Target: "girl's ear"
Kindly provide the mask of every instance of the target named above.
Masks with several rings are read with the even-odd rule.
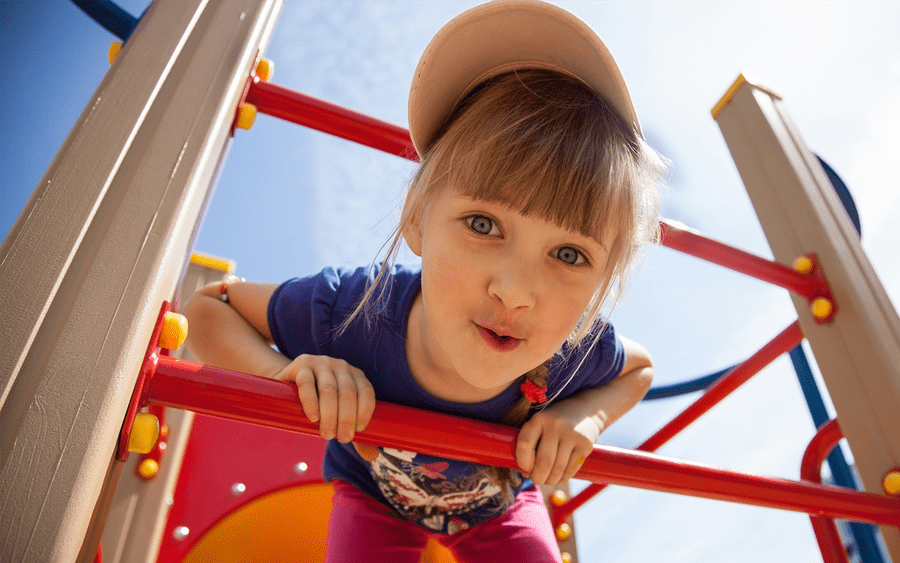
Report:
[[[421,226],[418,221],[415,222],[409,222],[403,226],[402,231],[403,237],[411,251],[417,256],[421,258],[422,236]]]

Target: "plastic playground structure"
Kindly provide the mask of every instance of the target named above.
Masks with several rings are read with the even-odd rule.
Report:
[[[192,254],[194,232],[236,128],[248,129],[260,112],[416,161],[417,155],[403,129],[271,83],[272,63],[261,57],[281,6],[281,0],[158,0],[138,19],[106,0],[72,0],[125,43],[110,49],[112,66],[0,248],[0,302],[11,318],[3,326],[0,363],[2,559],[13,561],[232,561],[251,551],[257,561],[291,548],[296,561],[321,561],[331,490],[319,472],[324,444],[301,411],[292,385],[208,366],[175,356],[187,329],[169,305],[234,268],[230,262]],[[775,92],[742,74],[712,111],[747,188],[776,260],[770,261],[710,239],[687,228],[664,221],[661,244],[789,290],[799,317],[747,360],[728,370],[671,387],[651,389],[650,399],[705,389],[696,401],[635,450],[597,445],[577,476],[594,484],[570,499],[565,489],[545,492],[564,562],[577,560],[571,514],[609,483],[807,513],[826,563],[851,560],[833,519],[852,520],[848,539],[863,562],[900,561],[900,319],[862,250],[839,180],[804,144]],[[800,481],[761,477],[651,453],[785,352],[791,355],[819,430],[804,454]],[[356,441],[514,468],[515,429],[380,403],[369,427]],[[302,548],[294,535],[258,537],[253,524],[280,511],[301,512]],[[839,416],[829,421],[799,343],[807,338]],[[854,455],[863,491],[835,446],[845,436]],[[454,561],[450,553],[430,545],[422,561]],[[819,470],[827,457],[837,486],[820,484]],[[223,455],[239,443],[240,460]]]

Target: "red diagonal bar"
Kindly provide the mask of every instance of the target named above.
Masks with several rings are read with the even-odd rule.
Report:
[[[245,101],[256,106],[259,112],[314,129],[417,162],[418,156],[412,144],[408,131],[403,128],[281,86],[264,81],[255,76],[252,81]]]
[[[652,452],[660,447],[773,361],[799,344],[803,338],[802,330],[798,322],[794,322],[777,336],[744,362],[736,367],[710,387],[701,397],[673,419],[637,448],[639,451]],[[601,482],[590,485],[563,505],[552,509],[552,518],[555,527],[561,524],[577,509],[605,488],[607,484]]]
[[[691,462],[664,458],[653,454],[597,445],[577,476],[589,480],[675,493],[896,526],[900,525],[900,500],[827,486],[744,474]],[[319,429],[302,414],[294,384],[267,379],[162,356],[148,390],[149,403],[178,408],[317,435]],[[515,469],[515,445],[518,429],[379,402],[367,431],[357,434],[357,441]]]
[[[774,262],[714,240],[694,231],[679,227],[664,219],[661,223],[661,239],[660,244],[673,249],[725,267],[786,289],[810,299],[825,294],[825,290],[815,276],[800,273],[785,265]]]

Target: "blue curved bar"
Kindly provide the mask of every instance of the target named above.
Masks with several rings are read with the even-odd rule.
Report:
[[[126,41],[137,25],[139,20],[127,12],[110,0],[71,0],[72,2],[94,20],[106,29],[124,41]]]
[[[714,373],[683,382],[651,388],[645,396],[643,400],[648,401],[668,398],[706,389],[716,381],[735,367],[733,366]]]

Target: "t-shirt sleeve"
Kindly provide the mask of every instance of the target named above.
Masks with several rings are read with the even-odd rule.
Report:
[[[548,396],[556,396],[558,400],[563,399],[582,389],[598,387],[608,383],[617,378],[625,364],[625,350],[612,324],[607,323],[602,328],[603,332],[592,346],[592,339],[589,335],[579,346],[571,349],[565,346],[561,354],[550,363],[551,378],[548,384]]]
[[[268,324],[274,342],[281,353],[292,359],[304,353],[309,354],[328,355],[334,328],[334,317],[333,312],[339,295],[341,280],[339,273],[333,268],[327,268],[316,274],[302,278],[295,278],[282,284],[273,292],[268,305]]]

